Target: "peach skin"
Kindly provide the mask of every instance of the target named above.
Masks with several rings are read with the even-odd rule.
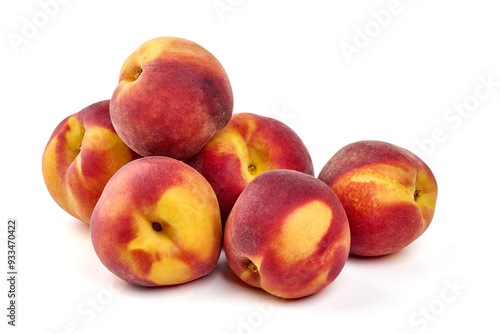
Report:
[[[228,123],[232,115],[233,103],[232,89],[227,74],[218,60],[204,48],[189,40],[173,37],[159,37],[146,42],[130,55],[122,66],[118,84],[111,98],[111,118],[116,131],[125,143],[142,156],[166,156],[181,160],[187,159],[201,150],[214,134]]]
[[[229,216],[224,232],[224,249],[227,260],[231,268],[237,276],[249,285],[260,288],[276,296],[289,299],[303,297],[319,292],[335,280],[345,265],[349,252],[350,240],[349,227],[345,211],[334,192],[322,182],[310,175],[292,170],[274,170],[265,172],[254,179],[243,191],[236,202]]]
[[[98,257],[107,269],[120,278],[132,284],[148,287],[186,283],[206,275],[215,268],[221,251],[222,243],[222,230],[218,205],[215,194],[207,181],[196,171],[184,163],[168,157],[145,157],[134,161],[121,168],[111,179],[106,186],[95,208],[90,225],[92,243]]]
[[[351,232],[351,254],[366,256],[378,256],[393,253],[409,245],[425,232],[432,220],[434,214],[438,190],[436,180],[430,168],[419,158],[408,150],[389,143],[378,141],[361,141],[347,145],[334,154],[321,171],[318,177],[334,190],[344,207],[348,216]]]
[[[112,125],[109,114],[109,99],[90,105],[79,112],[68,117],[59,124],[53,132],[45,148],[42,159],[42,172],[46,186],[50,194],[58,205],[72,216],[86,223],[90,222],[92,212],[107,182],[116,171],[127,163],[139,157],[136,153],[129,149],[117,135]]]

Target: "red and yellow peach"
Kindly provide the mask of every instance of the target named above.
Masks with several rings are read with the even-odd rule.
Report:
[[[92,243],[97,254],[104,266],[117,276],[130,283],[143,286],[157,286],[179,284],[194,280],[210,273],[216,266],[222,248],[222,230],[219,209],[215,194],[207,181],[195,170],[184,163],[168,157],[146,157],[134,161],[121,168],[111,179],[106,186],[95,208],[90,225]]]
[[[122,66],[118,84],[111,99],[111,118],[117,132],[124,142],[136,152],[143,156],[161,155],[183,160],[192,156],[202,149],[214,134],[228,123],[232,115],[233,103],[232,89],[227,74],[218,60],[209,52],[199,45],[186,39],[171,37],[161,37],[146,42],[131,54]]]
[[[117,135],[112,125],[109,114],[109,99],[90,105],[79,112],[68,117],[61,122],[52,133],[44,151],[42,159],[42,172],[46,186],[50,194],[59,206],[74,217],[84,222],[89,223],[94,208],[107,182],[117,170],[129,162],[139,157],[136,153],[129,149]]]
[[[356,255],[369,256],[376,256],[389,254],[397,251],[407,246],[423,234],[429,226],[434,214],[438,190],[436,180],[430,168],[419,158],[408,150],[389,143],[378,141],[361,141],[347,145],[334,154],[321,171],[318,178],[326,183],[335,192],[345,208],[349,221],[351,233],[351,253]]]
[[[334,192],[322,182],[310,175],[292,170],[273,170],[264,173],[254,179],[243,191],[233,207],[224,230],[224,249],[227,260],[234,273],[249,285],[260,288],[271,294],[284,298],[299,298],[319,292],[335,280],[345,265],[349,252],[350,240],[349,227],[345,211]]]

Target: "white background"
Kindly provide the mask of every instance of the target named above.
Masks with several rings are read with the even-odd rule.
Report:
[[[1,268],[6,276],[6,221],[13,217],[18,218],[18,327],[7,326],[7,279],[0,284],[1,332],[22,333],[327,333],[498,333],[499,294],[498,247],[499,220],[498,133],[500,98],[500,29],[499,8],[493,0],[457,1],[401,0],[381,27],[374,15],[392,6],[390,0],[328,1],[294,1],[222,0],[217,2],[229,6],[224,13],[216,11],[213,0],[187,1],[121,1],[71,0],[52,8],[51,15],[43,14],[43,1],[4,1],[0,7],[1,37],[1,132]],[[141,43],[158,36],[176,36],[190,39],[204,46],[220,60],[230,77],[235,97],[235,112],[250,112],[278,118],[293,128],[309,148],[317,175],[328,159],[342,146],[363,139],[385,140],[417,152],[433,170],[440,186],[435,218],[426,233],[409,247],[393,255],[374,259],[350,258],[337,280],[317,295],[294,301],[282,300],[239,283],[222,257],[211,275],[182,286],[152,289],[138,288],[118,280],[101,265],[92,248],[88,226],[73,219],[56,205],[46,190],[41,173],[41,157],[51,132],[62,119],[90,104],[111,97],[123,62]],[[464,116],[446,110],[465,106],[469,109]],[[341,48],[349,45],[358,52],[346,57]],[[28,22],[38,24],[37,32],[24,27]],[[16,47],[9,39],[26,38]],[[371,36],[365,37],[359,32],[367,29]],[[488,88],[480,80],[494,82]]]

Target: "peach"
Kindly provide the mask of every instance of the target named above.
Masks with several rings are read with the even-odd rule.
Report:
[[[181,160],[187,159],[200,151],[215,133],[229,122],[233,107],[233,96],[228,76],[219,61],[203,47],[189,40],[172,37],[160,37],[144,43],[128,57],[121,69],[118,85],[111,98],[111,118],[117,132],[126,144],[142,156],[166,156]]]
[[[109,114],[109,99],[91,105],[63,120],[52,133],[44,151],[42,159],[42,172],[46,186],[50,194],[58,205],[72,216],[86,223],[90,222],[92,212],[107,182],[116,171],[127,163],[139,157],[136,153],[129,149],[117,135],[112,125]]]
[[[260,288],[271,294],[284,298],[299,298],[319,292],[335,280],[345,265],[349,252],[350,238],[348,222],[345,211],[334,192],[320,180],[308,174],[290,170],[273,170],[264,173],[254,179],[243,191],[237,200],[229,216],[224,232],[224,249],[229,266],[240,279],[252,286]]]
[[[143,286],[157,286],[179,284],[191,281],[206,275],[214,269],[220,255],[222,244],[222,230],[218,205],[215,194],[207,181],[195,170],[184,163],[168,157],[145,157],[134,161],[121,168],[111,179],[106,186],[95,208],[90,225],[92,243],[98,257],[105,267],[121,279],[133,284]]]
[[[209,181],[218,197],[223,225],[236,200],[248,183],[261,174],[267,171],[277,169],[290,169],[314,175],[313,164],[309,152],[300,138],[290,127],[275,119],[250,113],[239,113],[233,115],[229,124],[217,133],[197,155],[185,161],[201,173]]]
[[[351,254],[366,256],[377,256],[393,253],[409,245],[426,231],[433,217],[437,198],[437,185],[435,177],[429,167],[419,158],[408,150],[389,143],[378,141],[361,141],[347,145],[334,154],[321,171],[318,177],[334,190],[346,210],[349,221],[351,233]]]

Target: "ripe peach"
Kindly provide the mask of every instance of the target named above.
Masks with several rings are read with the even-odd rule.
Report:
[[[146,42],[130,55],[123,65],[120,73],[119,82],[111,99],[111,118],[117,132],[124,142],[135,151],[144,156],[161,155],[183,160],[192,156],[202,149],[214,134],[228,123],[232,115],[233,97],[229,79],[223,67],[215,57],[200,45],[188,40],[172,37],[161,37]]]
[[[130,283],[143,286],[157,286],[178,284],[188,282],[208,274],[215,268],[222,248],[222,230],[218,205],[216,197],[208,182],[196,171],[184,163],[168,157],[146,157],[134,161],[121,168],[111,179],[106,186],[95,208],[90,225],[92,242],[97,255],[106,268],[117,276]]]
[[[350,238],[348,222],[344,209],[334,192],[322,182],[310,175],[292,170],[273,170],[264,173],[257,177],[245,188],[236,202],[229,216],[224,232],[224,249],[228,263],[237,276],[250,285],[261,288],[271,294],[284,298],[298,298],[313,294],[323,289],[336,279],[345,264],[349,253]]]
[[[127,163],[139,157],[136,153],[129,149],[117,135],[112,125],[109,114],[109,99],[90,105],[79,112],[68,117],[59,124],[53,132],[45,148],[42,159],[42,172],[46,186],[50,194],[59,206],[74,217],[89,224],[92,212],[107,182],[116,171]]]
[[[309,153],[303,142],[293,130],[283,123],[275,119],[250,113],[234,114],[229,124],[217,133],[197,155],[185,161],[201,173],[209,181],[218,197],[223,225],[236,200],[247,184],[257,176],[267,171],[277,169],[290,169],[314,175],[313,164]]]
[[[438,188],[434,175],[426,164],[410,151],[389,143],[377,141],[361,141],[347,145],[334,154],[321,171],[318,177],[334,190],[346,210],[349,221],[351,233],[351,253],[364,256],[378,256],[395,252],[407,246],[419,237],[428,227],[432,220],[435,208]]]

